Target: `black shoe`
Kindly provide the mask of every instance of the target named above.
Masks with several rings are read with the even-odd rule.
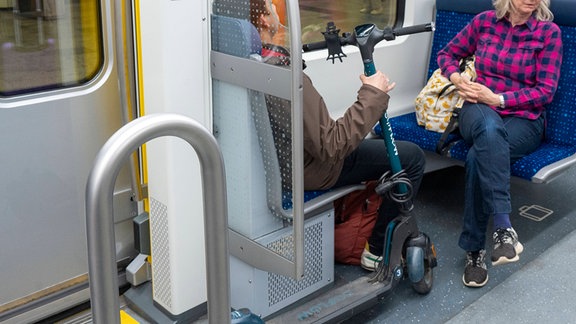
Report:
[[[492,265],[498,265],[519,261],[519,255],[523,250],[523,245],[519,242],[517,234],[513,228],[499,228],[493,233],[493,237],[494,249],[491,257]]]
[[[488,276],[487,267],[485,263],[485,258],[486,250],[482,249],[483,250],[472,252],[467,252],[467,260],[465,269],[464,274],[462,278],[464,284],[469,287],[481,287],[485,285],[488,280]]]

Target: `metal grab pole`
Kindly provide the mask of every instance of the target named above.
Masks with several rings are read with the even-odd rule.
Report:
[[[291,66],[292,74],[291,83],[292,91],[291,100],[293,107],[292,125],[293,129],[292,136],[293,136],[292,147],[293,152],[304,152],[303,143],[303,90],[302,86],[303,82],[302,64],[299,63],[302,59],[300,34],[301,36],[299,2],[296,0],[287,0],[286,5],[290,31],[290,53],[291,61],[298,63]],[[293,161],[293,189],[295,194],[292,195],[293,205],[293,216],[294,220],[293,225],[294,251],[294,277],[297,281],[304,277],[305,261],[305,251],[304,247],[305,243],[304,230],[304,185],[303,172],[304,168],[303,164],[304,158],[303,157]]]
[[[97,324],[120,324],[119,305],[113,214],[113,191],[115,182],[120,169],[131,153],[143,144],[155,138],[165,136],[174,136],[186,140],[196,151],[201,165],[204,200],[204,212],[206,251],[208,318],[210,323],[230,323],[230,304],[227,209],[225,175],[222,154],[214,137],[199,123],[183,115],[171,114],[152,114],[135,120],[122,127],[107,141],[98,154],[86,185],[86,223],[88,250],[89,276],[93,322]]]

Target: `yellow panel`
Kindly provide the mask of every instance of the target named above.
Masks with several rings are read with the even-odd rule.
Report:
[[[120,310],[120,320],[121,324],[139,324],[139,322],[137,321],[127,313],[123,310]]]
[[[79,1],[81,21],[82,48],[83,48],[85,75],[89,78],[93,77],[98,71],[101,68],[103,59],[101,51],[102,50],[99,19],[99,9],[97,1]]]

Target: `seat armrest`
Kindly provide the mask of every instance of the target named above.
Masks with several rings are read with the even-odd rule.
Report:
[[[336,199],[340,198],[353,191],[362,190],[366,189],[366,185],[362,184],[353,185],[341,187],[328,191],[325,193],[308,201],[304,205],[304,213],[305,217],[315,214],[317,211],[321,210],[325,207],[331,205]]]

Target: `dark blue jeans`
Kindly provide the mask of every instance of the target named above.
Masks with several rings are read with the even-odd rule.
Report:
[[[346,157],[342,171],[336,183],[333,187],[338,187],[353,184],[357,184],[366,181],[373,180],[377,180],[386,172],[391,170],[391,164],[386,150],[386,146],[384,140],[380,138],[364,139],[359,147]],[[416,194],[420,185],[424,171],[425,163],[425,157],[423,152],[416,144],[409,142],[397,141],[396,144],[402,167],[405,171],[413,187],[413,196]],[[377,220],[371,236],[368,240],[371,253],[381,256],[384,243],[384,238],[387,225],[394,218],[399,215],[399,207],[397,203],[392,201],[386,197],[383,200],[379,208]]]
[[[476,251],[485,248],[487,227],[490,217],[497,213],[511,213],[510,182],[510,164],[537,149],[543,137],[544,125],[544,117],[534,120],[515,117],[502,117],[487,105],[481,104],[465,103],[459,115],[459,126],[460,132],[465,141],[471,146],[465,162],[465,198],[463,228],[459,241],[459,246],[466,251]]]

